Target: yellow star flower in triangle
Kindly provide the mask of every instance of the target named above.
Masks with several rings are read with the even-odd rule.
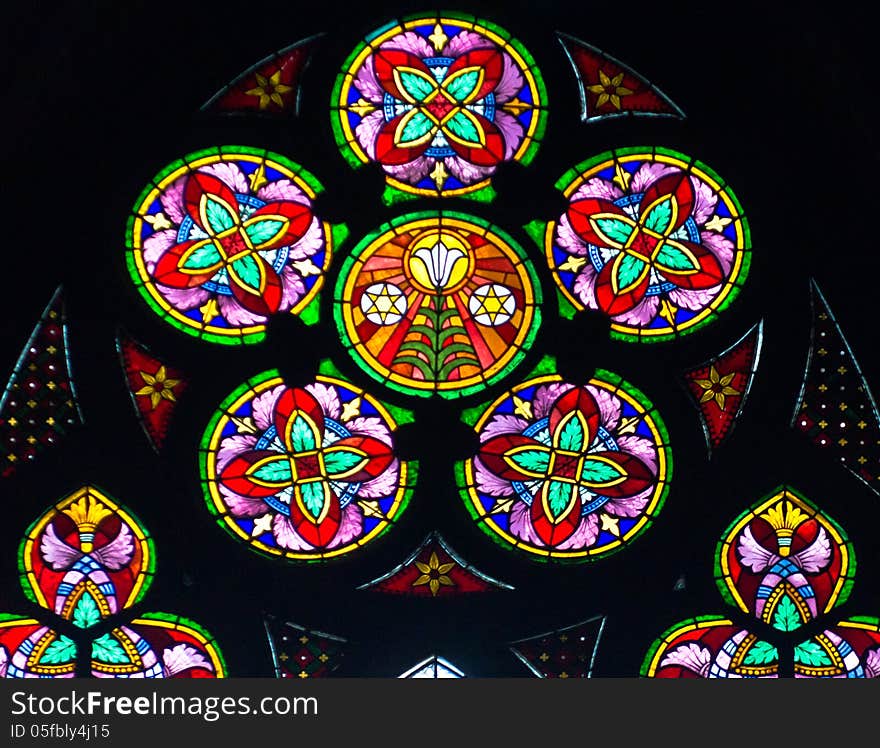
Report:
[[[634,91],[621,85],[624,75],[622,72],[610,79],[604,71],[599,70],[599,83],[587,87],[587,90],[598,95],[595,107],[599,108],[610,101],[612,106],[619,110],[621,107],[621,97],[632,94]]]
[[[726,397],[732,395],[740,395],[740,391],[730,386],[731,382],[735,376],[735,372],[722,376],[718,372],[714,365],[710,365],[709,379],[695,379],[695,383],[703,389],[703,393],[700,399],[701,404],[713,400],[713,398],[720,410],[724,411],[726,406]]]
[[[432,551],[427,564],[417,561],[416,560],[415,565],[422,574],[412,584],[413,587],[421,585],[428,584],[431,591],[432,596],[436,596],[441,586],[454,586],[455,584],[448,575],[448,572],[457,565],[454,562],[450,563],[441,564],[436,552]]]
[[[173,390],[181,381],[177,379],[168,379],[166,370],[164,364],[152,375],[143,371],[138,372],[145,384],[142,388],[134,393],[138,396],[149,396],[151,403],[151,409],[156,409],[163,398],[164,399],[175,403],[176,399]]]
[[[279,108],[283,108],[284,104],[283,95],[291,91],[293,87],[280,83],[281,70],[278,70],[267,78],[259,73],[255,74],[257,86],[246,91],[245,95],[255,96],[259,96],[259,106],[260,110],[268,108],[270,103],[276,104]]]

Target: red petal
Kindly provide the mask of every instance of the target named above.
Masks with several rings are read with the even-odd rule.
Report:
[[[520,447],[531,447],[546,452],[549,448],[533,439],[517,434],[507,434],[491,438],[481,445],[478,455],[481,460],[488,470],[504,480],[515,481],[533,480],[535,476],[527,475],[505,461],[504,455],[511,450]]]
[[[159,259],[156,264],[153,275],[157,283],[174,288],[182,289],[198,287],[213,277],[214,272],[196,275],[180,272],[178,268],[182,257],[193,245],[203,242],[205,240],[189,240],[171,247]]]
[[[457,59],[449,68],[445,77],[447,79],[459,70],[470,67],[481,67],[484,72],[484,78],[482,84],[476,94],[468,97],[469,102],[481,99],[496,89],[502,76],[504,67],[503,57],[497,49],[484,48],[470,51]]]
[[[258,217],[278,216],[289,221],[286,231],[270,242],[258,245],[259,250],[267,250],[294,244],[303,237],[311,224],[313,217],[313,213],[309,207],[293,201],[278,201],[269,203],[255,211],[245,223],[248,224]]]
[[[391,448],[380,440],[370,436],[350,436],[335,442],[332,446],[348,447],[366,453],[369,460],[360,471],[345,478],[345,482],[363,482],[373,480],[384,472],[392,462],[394,458]]]
[[[254,253],[251,255],[263,268],[265,279],[265,285],[262,294],[254,292],[251,288],[238,283],[236,276],[233,272],[228,272],[229,286],[235,299],[247,310],[259,315],[266,316],[273,314],[279,310],[283,296],[282,282],[275,270],[258,255]]]
[[[569,511],[555,522],[544,512],[543,492],[548,489],[551,481],[546,481],[539,496],[535,497],[532,503],[530,513],[533,525],[538,535],[544,543],[551,547],[555,547],[570,537],[579,526],[582,518],[580,512],[581,503],[577,500]]]
[[[664,266],[658,268],[665,279],[684,289],[704,289],[719,285],[724,279],[724,272],[715,255],[700,245],[686,241],[678,242],[687,247],[694,255],[700,266],[700,270],[688,273],[674,273]]]
[[[691,214],[695,197],[691,182],[687,174],[683,172],[664,176],[651,185],[645,193],[641,201],[639,214],[643,217],[649,211],[652,204],[662,197],[671,195],[678,207],[678,211],[676,219],[666,232],[667,235],[684,224],[687,219]]]
[[[450,145],[460,157],[473,164],[481,166],[495,166],[504,159],[505,147],[504,138],[496,125],[481,115],[471,112],[470,113],[478,122],[483,131],[485,139],[485,147],[472,147],[458,142],[447,132],[447,140]]]
[[[600,457],[617,465],[626,475],[626,479],[620,483],[611,486],[594,489],[594,492],[602,496],[614,499],[634,496],[650,487],[654,482],[654,476],[646,465],[636,456],[620,451],[591,452],[590,457]]]
[[[378,49],[373,57],[375,71],[377,80],[384,90],[400,101],[408,101],[409,97],[399,90],[394,79],[394,69],[401,67],[408,67],[418,70],[431,80],[435,80],[431,72],[419,58],[406,51],[393,49]]]
[[[421,156],[430,145],[430,140],[414,147],[399,147],[395,142],[394,135],[400,120],[406,115],[400,115],[383,125],[377,136],[375,148],[376,158],[379,163],[386,165],[399,165],[411,162]]]
[[[292,388],[284,391],[275,403],[273,418],[278,436],[289,451],[293,451],[289,438],[288,425],[292,423],[298,412],[302,413],[315,424],[321,438],[323,437],[324,429],[324,418],[323,411],[319,403],[308,391],[298,388]],[[319,441],[317,447],[321,446]]]
[[[596,214],[608,213],[625,218],[630,225],[632,220],[623,209],[608,200],[597,198],[587,198],[573,202],[569,207],[567,215],[574,231],[586,242],[599,246],[605,246],[605,239],[595,232],[590,222],[589,218]]]
[[[338,500],[335,495],[331,495],[328,513],[321,522],[317,522],[300,508],[299,501],[295,495],[290,504],[290,519],[299,535],[312,545],[319,548],[326,547],[335,536],[339,528],[341,520],[341,509]]]
[[[196,171],[191,174],[187,180],[184,190],[184,204],[188,214],[195,223],[206,232],[213,235],[213,231],[202,223],[199,208],[203,194],[207,194],[218,198],[228,204],[237,216],[237,202],[234,192],[220,179],[212,175]]]
[[[649,286],[650,273],[646,273],[641,283],[633,289],[623,294],[615,294],[612,283],[613,261],[608,261],[598,275],[595,287],[596,300],[603,312],[610,316],[615,316],[629,311],[636,307],[644,298]]]
[[[549,416],[549,434],[554,435],[563,418],[574,411],[580,411],[583,415],[589,431],[585,436],[584,448],[580,451],[585,451],[597,434],[601,419],[599,408],[594,398],[589,391],[582,387],[578,387],[564,394],[554,403]]]
[[[218,478],[219,483],[235,493],[243,496],[255,498],[265,498],[277,494],[279,489],[261,485],[256,483],[246,474],[254,463],[271,456],[278,456],[278,453],[267,450],[253,450],[244,453],[232,459],[221,472]]]

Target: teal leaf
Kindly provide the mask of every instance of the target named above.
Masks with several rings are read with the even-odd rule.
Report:
[[[257,247],[268,242],[276,237],[283,227],[284,222],[280,220],[266,218],[255,220],[246,224],[244,229],[253,245]]]
[[[253,477],[269,483],[289,483],[292,477],[289,460],[285,457],[279,457],[278,459],[265,463],[252,473]]]
[[[74,660],[76,656],[76,643],[62,634],[59,637],[50,643],[43,653],[38,664],[65,664]]]
[[[445,125],[445,128],[460,139],[467,143],[480,144],[480,135],[479,131],[473,122],[459,110]]]
[[[599,485],[608,483],[618,479],[624,474],[622,470],[616,466],[606,462],[587,457],[584,462],[581,473],[581,481]]]
[[[816,641],[810,640],[797,645],[794,651],[794,662],[810,666],[819,667],[833,664],[827,653]]]
[[[480,76],[478,71],[468,71],[456,75],[446,83],[443,89],[460,103],[473,93],[479,81]]]
[[[182,268],[192,270],[198,270],[210,268],[220,263],[222,259],[220,254],[213,242],[209,241],[191,252],[182,265]]]
[[[534,449],[528,449],[512,453],[509,458],[514,464],[525,472],[542,475],[546,475],[549,465],[550,455],[549,451]]]
[[[595,219],[596,226],[602,234],[615,243],[622,245],[628,240],[634,228],[625,221],[615,218],[606,218]]]
[[[210,195],[206,195],[206,216],[210,229],[216,234],[222,233],[236,225],[236,216],[233,216],[223,203],[219,202]]]
[[[324,465],[328,476],[330,477],[350,471],[366,459],[363,455],[345,450],[340,450],[325,451],[324,458]]]
[[[300,489],[303,503],[308,512],[316,519],[320,515],[325,503],[325,484],[322,480],[308,483],[301,484]]]
[[[645,263],[641,260],[631,255],[627,254],[622,257],[617,268],[617,283],[619,289],[624,289],[631,285],[642,273],[645,267]]]
[[[745,665],[764,665],[774,663],[778,661],[778,652],[775,646],[762,640],[757,640],[748,651],[743,661]]]
[[[552,515],[554,519],[559,517],[569,504],[572,497],[572,493],[574,489],[574,485],[551,480],[547,489],[547,502]]]
[[[774,614],[773,627],[782,631],[792,631],[798,628],[801,624],[801,619],[799,614],[795,605],[788,595],[785,595],[780,601]]]
[[[422,101],[438,87],[431,81],[419,75],[404,71],[399,72],[400,82],[405,91],[416,101]]]
[[[261,275],[259,263],[251,254],[243,256],[231,264],[232,268],[237,276],[244,284],[259,294],[261,290]]]
[[[318,445],[315,435],[309,422],[297,413],[291,427],[290,438],[292,451],[296,453],[310,451],[316,449]]]
[[[661,235],[670,226],[672,215],[672,196],[667,197],[650,209],[648,213],[642,217],[641,223],[646,228]]]
[[[118,641],[106,633],[92,642],[92,659],[107,664],[125,664],[131,661],[124,649]]]
[[[691,257],[680,249],[668,243],[664,243],[656,258],[656,264],[675,270],[697,270],[698,266]]]
[[[77,603],[73,613],[73,623],[80,628],[88,628],[98,623],[101,619],[100,611],[96,602],[90,594],[86,593],[81,597]]]
[[[585,432],[582,423],[578,417],[572,415],[564,424],[558,434],[558,448],[562,450],[573,452],[579,452],[584,448]]]
[[[404,147],[409,143],[419,140],[431,132],[435,125],[423,112],[417,111],[409,118],[400,135],[400,147]]]

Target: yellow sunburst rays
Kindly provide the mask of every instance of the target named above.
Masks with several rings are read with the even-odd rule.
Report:
[[[694,380],[697,385],[703,389],[703,393],[700,399],[700,403],[704,403],[714,400],[720,410],[724,411],[726,407],[726,396],[739,395],[742,393],[730,385],[737,372],[734,372],[721,376],[714,365],[710,365],[709,375],[709,379],[698,379]]]
[[[432,551],[427,563],[416,561],[415,565],[422,574],[412,584],[413,587],[427,584],[429,586],[432,596],[436,596],[439,590],[443,586],[455,586],[455,584],[448,575],[449,571],[457,565],[453,562],[441,564],[436,552]]]

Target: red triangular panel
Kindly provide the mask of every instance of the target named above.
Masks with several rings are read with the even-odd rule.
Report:
[[[45,448],[54,444],[73,427],[83,422],[70,372],[63,294],[59,286],[35,327],[14,368],[0,402],[0,476],[10,476],[19,464],[32,461]]]
[[[630,115],[684,117],[684,113],[661,91],[644,77],[611,56],[577,38],[558,32],[557,35],[573,67],[578,80],[581,99],[581,120],[588,121]]]
[[[542,678],[590,678],[594,662],[605,623],[605,616],[597,616],[588,620],[554,631],[526,638],[511,643],[510,650],[536,676]]]
[[[123,332],[117,335],[117,346],[126,380],[127,386],[142,426],[151,444],[156,451],[160,450],[164,441],[169,423],[181,395],[187,387],[187,376],[178,369],[168,365],[151,353],[147,347],[139,343]]]
[[[711,450],[720,446],[729,435],[742,411],[757,368],[762,342],[763,321],[755,325],[737,342],[714,358],[683,373],[686,388],[692,396],[700,414],[707,442]]]
[[[383,576],[358,588],[388,593],[424,597],[447,597],[470,593],[485,592],[501,589],[513,589],[511,586],[485,575],[466,562],[436,533],[430,533],[424,541],[405,561]]]
[[[309,62],[315,44],[322,35],[315,35],[289,46],[255,64],[224,87],[202,107],[203,111],[218,113],[255,113],[272,115],[283,114],[297,114],[299,105],[301,77]]]

